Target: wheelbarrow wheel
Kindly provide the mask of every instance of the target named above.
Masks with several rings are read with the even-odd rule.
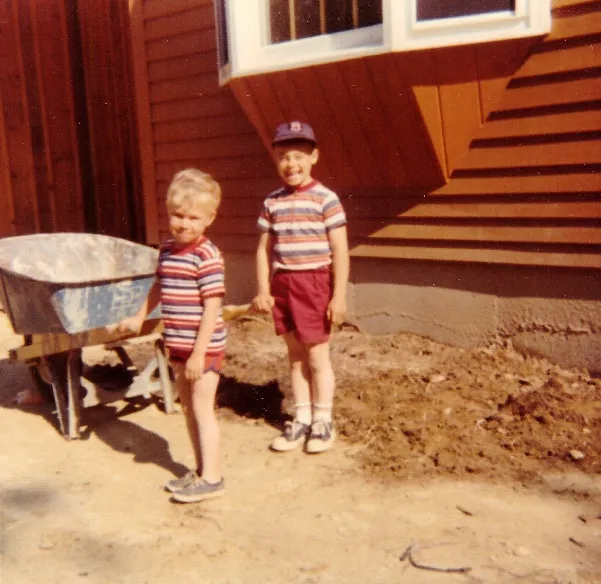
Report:
[[[69,351],[52,355],[47,358],[48,367],[52,377],[52,388],[60,429],[64,437],[68,439],[79,438],[79,422],[82,397],[81,392],[82,354],[81,349],[74,349]]]

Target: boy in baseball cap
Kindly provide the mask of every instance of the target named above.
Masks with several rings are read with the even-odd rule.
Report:
[[[261,234],[257,251],[257,273],[258,291],[252,305],[261,312],[272,312],[276,334],[281,335],[287,344],[292,389],[295,402],[295,417],[271,443],[271,450],[282,452],[304,446],[307,453],[320,453],[330,448],[335,438],[332,416],[335,383],[329,350],[330,325],[341,323],[346,315],[346,294],[349,271],[349,260],[345,212],[337,195],[312,177],[312,168],[320,159],[315,133],[309,124],[297,120],[278,125],[272,143],[276,169],[284,184],[265,199],[257,224]]]

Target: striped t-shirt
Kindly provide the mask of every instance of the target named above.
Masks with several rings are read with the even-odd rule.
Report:
[[[205,236],[198,241],[183,249],[175,249],[173,240],[169,240],[161,245],[157,270],[161,291],[161,309],[164,326],[165,343],[172,358],[187,360],[192,352],[202,318],[205,299],[212,297],[221,297],[225,294],[224,277],[224,263],[222,255],[216,246],[209,241]],[[207,354],[219,354],[225,352],[226,332],[221,310],[207,350]]]
[[[305,186],[294,190],[288,187],[281,188],[266,197],[257,225],[261,231],[270,233],[273,237],[273,251],[272,264],[274,271],[278,269],[293,270],[310,270],[330,265],[332,253],[327,234],[332,230],[346,224],[347,220],[338,196],[319,182],[314,181]]]

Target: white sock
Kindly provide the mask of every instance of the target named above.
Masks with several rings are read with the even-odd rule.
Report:
[[[312,421],[312,412],[310,403],[295,403],[295,419],[302,423],[307,425],[311,425]]]
[[[317,421],[320,420],[326,422],[332,422],[332,410],[333,408],[331,404],[321,404],[313,403],[313,421]]]

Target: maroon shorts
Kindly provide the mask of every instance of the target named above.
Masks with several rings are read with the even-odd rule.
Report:
[[[219,374],[224,364],[225,358],[224,352],[219,354],[206,354],[205,359],[203,373],[206,373],[211,371]],[[188,358],[178,355],[170,355],[170,362],[178,367],[186,368],[185,367]]]
[[[295,331],[299,340],[304,343],[319,343],[326,342],[329,338],[331,326],[327,316],[327,308],[332,296],[332,276],[330,270],[325,267],[314,270],[305,270],[301,271],[283,270],[276,271],[271,281],[271,293],[275,300],[275,304],[272,311],[275,325],[275,331],[279,335]]]

